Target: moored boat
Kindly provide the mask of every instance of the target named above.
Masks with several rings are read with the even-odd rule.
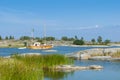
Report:
[[[28,48],[33,49],[49,49],[53,48],[53,45],[51,44],[41,44],[38,42],[36,42],[28,46]]]

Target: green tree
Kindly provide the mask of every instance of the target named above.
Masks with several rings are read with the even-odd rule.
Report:
[[[81,39],[82,40],[84,41],[84,38],[82,36]]]
[[[9,39],[14,39],[14,36],[9,36]]]
[[[32,39],[28,36],[24,36],[20,37],[20,40],[28,40]]]
[[[5,38],[5,40],[8,40],[9,39],[7,35]]]
[[[91,40],[92,44],[95,44],[96,40],[94,38],[92,39]]]
[[[68,38],[69,41],[74,41],[76,39],[72,38]]]
[[[46,37],[46,40],[49,41],[54,41],[55,39],[55,37]]]
[[[102,42],[102,37],[100,36],[99,35],[97,40],[100,45]]]
[[[105,45],[109,44],[111,41],[107,39],[104,41],[104,43]]]
[[[2,37],[0,35],[0,40],[2,40]]]
[[[68,37],[67,36],[63,36],[61,39],[61,40],[66,41],[68,41]]]
[[[84,45],[85,44],[84,40],[75,40],[73,43],[73,44],[78,45]]]
[[[75,40],[78,40],[78,38],[75,34]]]
[[[37,40],[41,39],[39,37],[35,37],[36,41]]]

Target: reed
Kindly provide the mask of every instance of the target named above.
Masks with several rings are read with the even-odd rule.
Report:
[[[46,67],[46,69],[55,67],[57,65],[71,64],[73,63],[73,60],[68,58],[63,55],[57,54],[48,54],[50,55],[46,54],[48,55],[25,55],[24,57],[19,55],[14,56],[14,58],[16,58],[18,60],[22,61],[26,64],[30,66],[38,67],[39,68],[40,67],[45,69]]]
[[[17,60],[9,59],[4,60],[6,59],[2,59],[1,61],[0,59],[0,63],[2,61],[4,61],[4,63],[1,63],[0,66],[0,80],[42,80],[43,79],[42,74],[43,76],[42,70],[40,69],[25,65],[23,62]]]
[[[57,65],[72,64],[73,62],[74,61],[62,55],[57,54],[43,55],[28,55],[22,56],[17,54],[15,55],[10,58],[0,58],[0,80],[43,80],[44,78],[44,70],[48,71],[45,69],[52,69]]]

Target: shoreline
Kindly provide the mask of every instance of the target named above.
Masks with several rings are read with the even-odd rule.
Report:
[[[107,45],[96,45],[98,44],[94,45],[75,45],[74,46],[73,41],[47,41],[48,45],[49,44],[52,42],[53,45],[56,46],[64,46],[77,47],[105,47],[116,46],[120,46],[120,44],[111,43]],[[3,40],[1,41],[0,42],[0,48],[16,48],[25,47],[25,42],[29,42],[28,43],[31,41],[27,41],[15,40]]]

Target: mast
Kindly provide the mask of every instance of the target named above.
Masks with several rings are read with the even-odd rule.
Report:
[[[46,45],[46,27],[44,23],[44,41]]]
[[[34,28],[33,28],[31,33],[32,41],[33,43],[34,37]]]

